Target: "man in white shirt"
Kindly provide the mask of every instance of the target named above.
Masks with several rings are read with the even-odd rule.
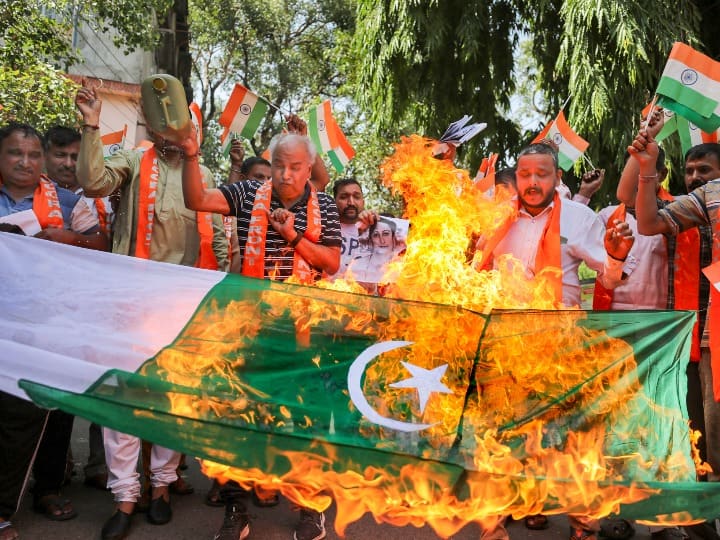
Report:
[[[552,258],[553,254],[546,251],[558,248],[545,242],[551,230],[555,209],[559,210],[559,259],[561,268],[562,304],[569,307],[580,305],[580,283],[577,269],[582,261],[597,272],[605,288],[612,289],[623,281],[623,265],[634,240],[628,225],[622,221],[610,225],[606,228],[594,212],[586,206],[556,195],[556,187],[560,184],[561,174],[557,164],[557,153],[550,145],[539,143],[526,147],[518,157],[516,176],[518,203],[518,216],[492,250],[495,258],[503,254],[511,254],[522,263],[529,278],[543,271],[540,255]]]
[[[548,144],[538,142],[523,149],[517,158],[516,181],[518,209],[517,216],[494,246],[486,245],[491,250],[495,262],[502,255],[510,254],[521,263],[529,278],[543,273],[550,282],[556,281],[556,304],[560,307],[580,306],[580,285],[578,267],[582,261],[598,272],[598,278],[607,289],[613,289],[622,283],[624,278],[623,266],[635,239],[626,222],[615,220],[606,228],[596,214],[586,206],[559,195],[556,189],[562,180],[556,150]],[[570,515],[571,538],[595,540],[600,529],[599,521],[578,515]],[[509,538],[504,526],[504,520],[500,519],[495,528],[483,530],[481,540],[505,540]],[[561,275],[554,269],[560,266]]]

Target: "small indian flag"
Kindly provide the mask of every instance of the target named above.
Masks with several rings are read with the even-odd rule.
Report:
[[[333,166],[339,173],[343,172],[350,160],[355,156],[355,152],[345,135],[337,123],[332,113],[331,102],[327,100],[310,110],[308,126],[309,135],[319,153],[327,154]]]
[[[710,133],[705,132],[691,122],[681,116],[677,116],[676,119],[678,134],[680,139],[682,151],[684,156],[692,147],[705,143],[718,143],[718,129]]]
[[[106,158],[114,154],[123,148],[127,130],[127,125],[125,125],[123,129],[119,131],[109,133],[100,137],[103,145],[103,156]]]
[[[544,139],[552,141],[558,148],[559,167],[566,171],[572,168],[573,164],[581,157],[590,144],[574,132],[565,119],[564,113],[562,109],[553,122],[550,122],[536,138],[531,142],[536,143]]]
[[[227,104],[219,119],[219,123],[230,131],[236,132],[246,139],[251,139],[255,134],[267,112],[269,107],[267,103],[258,96],[240,84],[235,85]]]
[[[682,43],[676,42],[672,49],[657,88],[658,104],[674,111],[705,131],[710,132],[714,131],[720,127],[720,63]]]

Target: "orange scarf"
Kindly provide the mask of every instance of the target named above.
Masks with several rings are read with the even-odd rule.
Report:
[[[94,202],[97,213],[98,220],[101,231],[107,235],[110,231],[109,232],[108,214],[107,209],[104,202],[101,198],[95,198]]]
[[[556,191],[553,200],[553,205],[550,210],[550,214],[545,225],[535,259],[535,274],[537,275],[542,272],[548,279],[553,289],[555,298],[558,303],[562,303],[562,274],[560,225],[561,203],[559,195]]]
[[[266,240],[268,225],[268,214],[271,208],[272,180],[268,180],[259,187],[256,193],[251,214],[243,257],[242,274],[249,277],[265,278],[265,260]],[[316,189],[309,183],[310,187],[310,195],[307,208],[307,229],[303,237],[316,244],[320,237],[321,227],[321,217]],[[293,250],[293,275],[303,283],[312,283],[314,272],[305,259],[300,256],[297,250]]]
[[[606,289],[602,284],[600,279],[596,279],[594,290],[593,305],[593,310],[610,310],[614,297],[614,291],[610,289]],[[626,221],[626,208],[625,204],[620,204],[609,217],[605,228],[614,226],[614,220]]]
[[[145,151],[141,159],[136,242],[135,257],[150,259],[150,250],[155,213],[155,205],[159,176],[159,167],[156,150],[154,146]],[[213,237],[212,218],[211,214],[206,212],[196,212],[196,219],[200,241],[200,248],[196,267],[208,269],[217,270],[218,266],[216,258],[212,248]]]
[[[42,228],[45,229],[49,227],[58,228],[64,228],[64,221],[55,184],[45,175],[42,175],[33,195],[33,210]]]
[[[679,310],[689,310],[697,312],[699,308],[700,255],[700,236],[699,231],[697,227],[687,230],[676,236],[676,246],[673,263],[674,267],[674,277],[673,281],[675,300],[673,308]],[[691,351],[690,357],[692,361],[699,362],[701,354],[700,345],[701,332],[698,319],[693,327]],[[662,188],[660,188],[657,195],[660,200],[671,201],[675,198]]]
[[[560,232],[560,224],[561,204],[559,195],[555,192],[553,203],[538,246],[535,261],[535,275],[543,273],[550,283],[557,303],[562,304],[562,270]],[[487,269],[491,264],[492,254],[495,248],[507,233],[517,217],[517,213],[499,226],[495,233],[488,241],[483,249],[482,256],[474,267],[481,270]],[[518,196],[518,213],[522,204]]]

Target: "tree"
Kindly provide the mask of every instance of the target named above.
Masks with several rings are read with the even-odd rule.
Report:
[[[81,3],[74,0],[5,0],[0,5],[0,103],[0,122],[14,120],[29,123],[42,130],[54,124],[73,125],[77,123],[73,99],[76,86],[58,70],[61,66],[75,63],[79,58],[72,45],[72,26],[81,21],[106,31],[110,24],[119,31],[118,44],[128,50],[138,47],[150,48],[157,43],[160,36],[154,13],[166,13],[173,0],[97,0],[87,3]]]
[[[197,89],[195,100],[200,104],[206,126],[211,132],[205,147],[206,163],[218,164],[217,140],[212,137],[218,132],[212,121],[216,120],[234,84],[238,82],[269,100],[282,111],[301,113],[324,98],[338,98],[337,90],[343,80],[343,75],[332,61],[336,47],[343,37],[354,30],[353,3],[349,0],[296,0],[274,1],[246,0],[190,0],[190,22],[192,29],[193,70]],[[268,116],[256,138],[250,142],[254,154],[259,154],[266,148],[270,138],[281,129],[281,114],[273,113],[272,117]]]
[[[613,179],[618,177],[625,147],[638,127],[638,113],[650,99],[673,41],[682,40],[698,46],[705,41],[713,45],[710,54],[720,52],[720,39],[712,34],[711,23],[699,16],[715,2],[699,0],[661,0],[650,5],[640,0],[617,1],[611,0],[471,0],[466,2],[423,0],[397,2],[390,0],[359,0],[356,46],[365,58],[362,83],[358,89],[358,100],[372,111],[372,117],[379,128],[409,113],[417,129],[431,135],[464,112],[473,114],[477,120],[488,121],[489,127],[469,149],[469,161],[476,160],[484,145],[512,156],[529,140],[530,133],[521,134],[506,118],[509,97],[516,88],[512,79],[518,35],[530,35],[538,87],[542,92],[546,119],[553,118],[568,95],[573,96],[566,113],[573,128],[591,143],[588,154],[594,163],[608,169],[606,185],[596,201],[603,205],[614,191]]]

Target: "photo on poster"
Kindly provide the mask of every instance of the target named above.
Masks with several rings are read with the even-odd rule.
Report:
[[[350,262],[349,269],[356,281],[363,283],[388,283],[394,281],[391,276],[385,276],[388,263],[393,260],[399,258],[406,248],[406,242],[409,226],[409,220],[380,216],[377,222],[359,236],[359,242],[363,248],[355,258]]]

